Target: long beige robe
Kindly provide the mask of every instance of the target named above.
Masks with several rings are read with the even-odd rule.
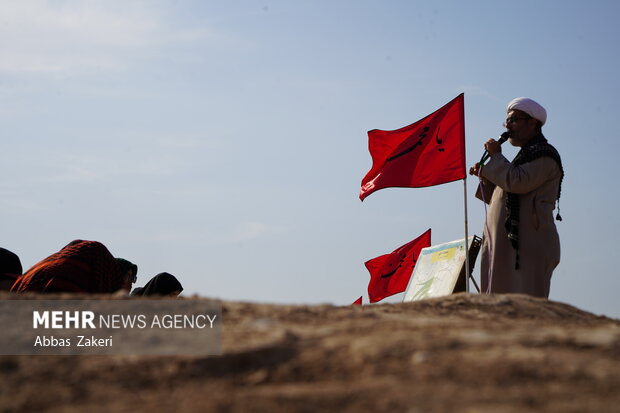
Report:
[[[482,167],[483,191],[478,190],[477,196],[489,204],[481,252],[481,292],[487,292],[490,284],[490,293],[521,293],[548,298],[552,273],[560,261],[560,242],[553,215],[561,177],[561,170],[555,161],[548,157],[542,157],[528,163],[514,167],[500,152],[492,156],[488,164]],[[507,192],[519,194],[520,201],[519,247],[519,270],[515,269],[516,253],[509,240],[504,226],[507,214],[505,202]]]

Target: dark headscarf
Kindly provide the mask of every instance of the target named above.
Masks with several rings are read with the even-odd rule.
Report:
[[[74,240],[58,252],[50,256],[31,267],[13,286],[12,290],[19,293],[28,291],[43,292],[71,292],[94,293],[110,293],[119,290],[123,285],[123,276],[115,259],[104,245],[96,241]]]
[[[183,288],[180,282],[172,275],[166,272],[162,272],[154,277],[143,287],[139,287],[133,290],[131,294],[132,296],[137,295],[147,296],[154,295],[168,295],[175,291],[183,292]]]
[[[4,273],[15,274],[21,275],[23,270],[19,257],[14,253],[6,249],[0,247],[0,273]]]
[[[14,282],[21,276],[23,271],[20,259],[16,254],[3,248],[0,248],[0,289],[9,290]]]

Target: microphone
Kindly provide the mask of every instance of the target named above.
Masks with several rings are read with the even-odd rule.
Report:
[[[510,135],[511,134],[507,131],[506,131],[501,134],[501,135],[498,141],[500,145],[507,141]],[[488,151],[486,149],[483,154],[479,163],[482,165],[489,159]]]
[[[500,139],[497,141],[501,144],[500,145],[507,141],[508,140],[510,136],[510,132],[506,131],[500,135]]]

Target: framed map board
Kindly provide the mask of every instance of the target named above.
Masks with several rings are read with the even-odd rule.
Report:
[[[456,291],[465,291],[465,239],[454,241],[429,247],[422,249],[419,255],[402,302],[416,301],[423,299],[449,295]],[[470,257],[470,273],[480,248],[480,238],[472,235],[469,239]]]

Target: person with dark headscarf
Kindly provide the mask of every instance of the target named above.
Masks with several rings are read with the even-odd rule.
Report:
[[[133,296],[150,296],[154,295],[171,296],[178,296],[183,290],[181,283],[173,275],[166,272],[162,272],[154,277],[143,287],[139,287],[133,290],[131,294]]]
[[[16,254],[4,248],[0,248],[0,291],[9,291],[18,278],[21,276],[23,271],[20,259]]]
[[[27,292],[69,292],[92,293],[111,293],[123,288],[123,276],[116,260],[104,245],[96,241],[74,240],[59,251],[36,264],[27,271],[13,286],[11,291],[20,293]]]

